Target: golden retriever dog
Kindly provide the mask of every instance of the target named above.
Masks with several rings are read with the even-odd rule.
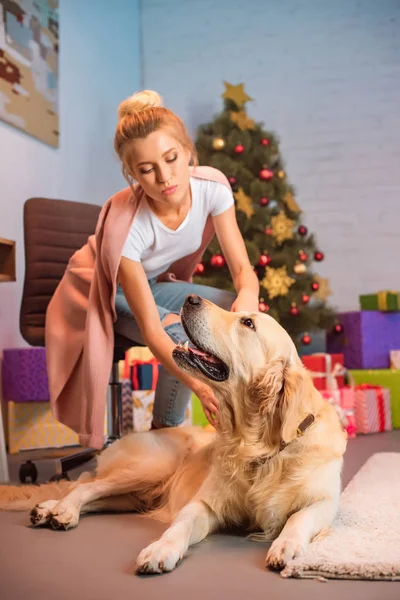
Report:
[[[0,508],[7,510],[31,510],[31,521],[34,526],[49,526],[55,529],[68,529],[77,525],[81,513],[103,511],[136,511],[170,523],[164,534],[140,553],[136,563],[138,573],[160,573],[173,570],[192,545],[201,541],[211,532],[236,525],[243,526],[258,540],[273,541],[266,557],[266,566],[281,570],[289,560],[304,553],[311,540],[330,525],[337,512],[341,485],[341,468],[347,438],[334,408],[326,402],[315,388],[310,374],[302,364],[292,341],[286,331],[270,316],[260,313],[228,312],[197,296],[192,295],[187,298],[181,313],[181,320],[191,344],[178,345],[173,352],[176,363],[185,371],[205,381],[212,387],[219,402],[219,420],[217,433],[194,427],[165,429],[129,435],[114,443],[99,455],[96,474],[85,473],[77,481],[52,483],[41,486],[1,486],[0,491]]]

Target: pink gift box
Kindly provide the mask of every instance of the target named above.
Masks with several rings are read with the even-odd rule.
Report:
[[[356,398],[355,405],[355,414],[357,431],[364,434],[381,432],[392,430],[391,407],[391,403],[390,390],[379,386],[375,386],[368,384],[362,384],[355,387]]]
[[[338,389],[321,391],[321,395],[328,401],[335,406],[342,424],[348,435],[348,438],[356,438],[357,428],[355,414],[355,403],[356,397],[354,387],[344,387]]]

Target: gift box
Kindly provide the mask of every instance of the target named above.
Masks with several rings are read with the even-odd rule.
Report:
[[[380,291],[374,294],[370,294],[360,295],[359,299],[361,309],[367,311],[381,311],[385,312],[392,311],[400,311],[400,292],[388,291]]]
[[[50,398],[49,394],[46,364],[46,353],[44,347],[28,347],[26,348],[12,348],[3,350],[2,371],[2,388],[3,398],[15,402],[48,402]]]
[[[155,390],[157,383],[160,364],[155,358],[148,360],[134,360],[130,368],[130,375],[133,390]]]
[[[321,391],[322,396],[335,407],[343,427],[347,432],[348,438],[355,438],[357,431],[355,412],[355,391],[353,387],[346,387],[330,390],[325,390]]]
[[[302,357],[302,361],[303,363],[311,373],[315,387],[319,390],[335,389],[335,388],[344,386],[344,356],[340,353],[334,354],[318,353],[316,354]]]
[[[5,415],[5,436],[9,454],[15,454],[24,450],[38,449],[59,448],[74,446],[79,446],[79,436],[71,429],[57,421],[52,415],[50,404],[49,402],[15,402],[10,400],[2,403]],[[104,435],[107,436],[107,415],[105,415],[104,431]]]
[[[354,311],[339,314],[338,317],[343,327],[343,332],[339,334],[329,332],[327,338],[329,353],[336,353],[340,352],[344,354],[344,363],[348,369],[387,369],[389,365],[389,351],[398,347],[400,338],[400,312],[386,313],[374,311]]]
[[[355,413],[357,432],[365,434],[392,430],[390,389],[368,384],[362,384],[355,387],[356,398],[355,407]]]
[[[9,401],[5,403],[7,410],[7,414],[6,441],[9,453],[14,454],[23,450],[66,447],[79,445],[79,435],[64,425],[55,420],[51,413],[50,404],[47,402],[20,402]]]
[[[356,385],[365,384],[377,385],[390,390],[392,424],[393,429],[400,429],[400,370],[381,369],[383,370],[351,370],[350,373]]]
[[[391,350],[390,353],[390,368],[393,369],[400,369],[400,350]]]
[[[192,396],[192,419],[193,425],[197,425],[203,427],[207,426],[209,423],[205,415],[200,401],[198,397],[193,393]]]
[[[141,432],[150,430],[152,422],[155,390],[132,390],[131,384],[130,380],[122,380],[122,404],[123,412],[122,427],[124,435],[134,432]],[[187,408],[184,422],[180,425],[185,426],[192,424],[192,407],[190,402]]]

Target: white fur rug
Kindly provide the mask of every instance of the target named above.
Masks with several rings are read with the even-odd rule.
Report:
[[[342,494],[339,514],[330,531],[326,536],[311,543],[305,556],[291,561],[281,573],[283,577],[353,579],[380,580],[400,580],[400,453],[380,453],[372,456],[350,482]]]

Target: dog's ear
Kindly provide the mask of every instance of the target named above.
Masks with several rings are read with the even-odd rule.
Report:
[[[287,444],[296,438],[298,426],[305,417],[307,412],[307,407],[310,403],[313,387],[311,379],[308,373],[303,366],[288,366],[284,372],[284,376],[283,387],[279,404],[279,408],[281,415],[281,424],[282,422],[281,435],[282,441]]]
[[[296,438],[298,425],[304,417],[304,406],[307,402],[307,394],[311,394],[310,379],[303,367],[285,359],[281,358],[272,361],[262,375],[257,381],[253,389],[253,398],[258,404],[260,413],[267,418],[267,426],[271,426],[270,436],[276,437],[277,432],[275,428],[279,428],[279,437],[283,442],[288,443]]]

